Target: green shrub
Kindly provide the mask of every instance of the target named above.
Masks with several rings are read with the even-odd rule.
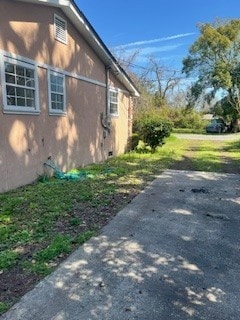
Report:
[[[141,125],[141,121],[146,118],[163,119],[172,123],[172,127],[176,129],[176,128],[180,128],[196,130],[195,132],[199,132],[204,130],[207,124],[206,120],[203,120],[203,113],[193,109],[187,109],[183,107],[173,108],[165,106],[161,108],[155,108],[147,109],[139,111],[137,110],[134,115],[133,132],[139,133],[139,125]]]
[[[173,120],[174,129],[175,128],[185,128],[192,129],[201,130],[206,126],[206,122],[203,120],[202,115],[202,114],[194,110],[190,110],[180,109],[175,111],[175,116]]]
[[[157,146],[162,146],[164,142],[164,138],[168,137],[170,135],[172,128],[171,122],[167,120],[163,119],[158,115],[156,111],[150,111],[152,112],[141,114],[143,115],[136,120],[135,121],[133,126],[135,131],[138,135],[141,140],[149,146],[150,146],[153,152],[156,150]]]

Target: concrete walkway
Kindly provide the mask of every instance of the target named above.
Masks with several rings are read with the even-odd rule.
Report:
[[[222,174],[168,170],[161,175],[114,218],[98,237],[93,238],[82,246],[51,275],[43,281],[8,312],[0,318],[2,320],[124,320],[173,320],[177,319],[216,320],[240,320],[240,199],[240,175]]]

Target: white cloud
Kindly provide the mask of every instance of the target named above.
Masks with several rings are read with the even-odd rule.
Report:
[[[163,63],[169,66],[169,68],[173,68],[177,70],[182,70],[182,54],[185,50],[186,43],[182,38],[190,37],[196,33],[190,32],[188,33],[183,33],[156,39],[144,40],[116,46],[112,48],[115,55],[121,57],[122,62],[124,60],[128,61],[129,57],[134,57],[134,61],[133,65],[137,68],[141,68],[146,66],[149,62],[149,57],[153,56]]]
[[[133,56],[137,51],[138,53],[135,59],[135,63],[139,64],[143,64],[148,62],[150,56],[158,56],[159,53],[161,53],[173,51],[182,46],[181,42],[180,44],[167,45],[157,46],[152,47],[150,46],[142,48],[135,48],[133,47],[125,49],[122,52],[121,49],[115,50],[115,54],[119,55],[124,61],[124,59]],[[163,57],[162,56],[162,60],[167,60],[172,59],[173,56],[168,54],[165,58]]]
[[[171,45],[155,47],[148,47],[142,48],[140,49],[140,53],[143,55],[148,55],[148,56],[154,53],[170,51],[174,50],[179,47],[183,45],[181,44],[174,44],[176,45]]]
[[[132,55],[136,52],[138,52],[138,56],[139,56],[143,57],[148,56],[148,57],[154,54],[162,52],[166,52],[173,51],[183,45],[181,44],[175,44],[173,45],[167,45],[155,47],[151,47],[151,46],[143,48],[130,48],[123,50],[125,51],[118,50],[120,49],[115,50],[114,49],[115,53],[119,53],[123,56],[124,56],[128,57]]]

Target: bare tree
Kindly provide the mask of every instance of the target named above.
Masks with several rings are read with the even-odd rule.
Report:
[[[136,61],[141,51],[136,51],[129,54],[128,53],[125,48],[119,48],[115,53],[118,62],[128,73],[132,79],[137,85],[141,93],[140,97],[135,103],[135,109],[140,110],[138,111],[155,107],[160,108],[160,107],[169,105],[172,101],[174,96],[178,93],[180,95],[179,91],[181,86],[180,83],[182,79],[179,73],[182,71],[172,70],[165,66],[153,56],[148,58],[147,63],[143,66],[137,66]],[[134,72],[135,71],[137,67],[138,71]]]
[[[171,70],[165,66],[164,66],[154,57],[150,57],[147,71],[144,76],[149,79],[154,83],[153,87],[155,91],[154,94],[155,96],[156,106],[159,107],[162,105],[167,103],[168,99],[168,97],[173,95],[174,91],[174,90],[178,90],[178,86],[182,78],[178,75],[179,71],[175,70]]]

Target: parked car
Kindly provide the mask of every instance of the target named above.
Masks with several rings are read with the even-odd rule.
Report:
[[[219,118],[220,119],[212,119],[210,123],[206,126],[206,132],[209,133],[222,133],[227,131],[228,127],[226,123],[225,124],[224,120]]]

